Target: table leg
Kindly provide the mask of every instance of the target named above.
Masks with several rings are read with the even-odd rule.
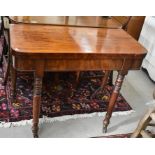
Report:
[[[112,71],[105,71],[105,74],[102,80],[101,86],[102,90],[107,84],[108,79],[110,75],[110,72]]]
[[[17,72],[11,64],[11,79],[12,83],[11,81],[12,87],[12,92],[13,94],[12,93],[13,101],[14,102],[16,102],[16,86],[17,76]]]
[[[113,86],[113,71],[111,71],[109,77],[109,85],[112,86]]]
[[[105,118],[103,122],[103,132],[107,132],[107,128],[108,124],[109,124],[113,109],[114,109],[115,103],[119,94],[124,78],[128,71],[119,71],[118,74],[115,84],[112,94],[110,98],[110,99],[107,111]]]
[[[78,85],[80,78],[80,73],[82,72],[78,71],[76,73],[76,82]]]
[[[8,58],[8,65],[7,66],[5,75],[4,80],[4,84],[6,87],[10,73],[10,67],[11,69],[10,65],[11,66],[10,58]]]
[[[111,71],[106,70],[105,73],[105,74],[102,80],[101,85],[91,96],[90,99],[93,99],[100,90],[104,90],[104,89],[107,84],[108,79]]]
[[[38,138],[38,133],[39,127],[38,129],[39,120],[40,110],[41,98],[42,82],[43,74],[42,76],[37,74],[36,72],[35,77],[34,84],[34,88],[33,103],[33,123],[32,130],[33,136],[34,138]]]

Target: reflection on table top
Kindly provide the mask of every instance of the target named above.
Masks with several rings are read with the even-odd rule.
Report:
[[[121,23],[120,23],[115,19],[113,17],[107,18],[105,18],[109,16],[100,17],[102,16],[10,16],[12,23],[23,23],[40,24],[46,24],[59,25],[72,26],[76,26],[81,27],[79,26],[86,27],[97,27],[114,28],[120,28],[122,27]]]
[[[11,24],[10,31],[11,47],[16,54],[40,54],[38,53],[47,54],[51,53],[56,54],[75,54],[73,55],[80,54],[90,54],[88,55],[97,54],[98,56],[103,55],[122,55],[120,56],[126,55],[136,57],[141,57],[146,53],[146,49],[142,47],[139,43],[123,30],[121,29],[111,29],[89,28],[85,28],[57,26],[42,25],[22,24]]]

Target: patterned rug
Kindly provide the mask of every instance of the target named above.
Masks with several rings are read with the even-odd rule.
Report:
[[[103,72],[83,72],[81,75],[81,79],[78,85],[79,86],[75,86],[75,82],[76,76],[75,72],[59,73],[46,73],[43,80],[42,101],[40,118],[46,116],[49,118],[55,118],[58,116],[71,116],[71,118],[75,116],[75,114],[91,114],[95,112],[105,112],[108,104],[110,95],[112,91],[113,87],[109,86],[106,86],[105,90],[99,90],[95,95],[94,93],[99,87],[101,83],[101,78],[88,78],[98,75],[104,77]],[[11,89],[9,81],[5,90],[3,83],[3,73],[0,67],[0,126],[4,126],[8,122],[18,122],[26,120],[32,120],[32,104],[33,88],[33,84],[34,78],[32,73],[19,73],[17,81],[17,102],[12,104],[11,99]],[[114,111],[117,112],[125,112],[127,113],[132,110],[132,109],[123,97],[122,95],[119,95]]]

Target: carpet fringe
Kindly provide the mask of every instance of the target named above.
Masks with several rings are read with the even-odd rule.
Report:
[[[86,118],[88,118],[96,116],[102,117],[105,116],[106,112],[93,112],[95,113],[87,114],[82,114],[68,115],[56,117],[50,118],[46,116],[42,116],[44,117],[39,119],[39,124],[48,123],[52,123],[58,121],[66,121],[70,119]],[[8,128],[12,127],[16,127],[28,125],[32,125],[32,119],[30,120],[26,120],[15,122],[0,122],[0,127]],[[128,115],[136,111],[132,110],[129,110],[131,111],[115,112],[111,115],[113,116]]]

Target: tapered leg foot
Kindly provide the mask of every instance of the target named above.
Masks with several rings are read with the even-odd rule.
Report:
[[[104,123],[103,126],[102,132],[104,133],[107,133],[107,127]]]
[[[32,131],[34,139],[35,138],[39,138],[38,133],[38,131],[39,129],[37,124],[33,124]]]
[[[34,138],[39,138],[39,136],[37,135],[33,135]]]
[[[107,132],[107,128],[109,124],[110,117],[107,113],[103,122],[103,131],[102,129],[103,133],[105,133]]]

